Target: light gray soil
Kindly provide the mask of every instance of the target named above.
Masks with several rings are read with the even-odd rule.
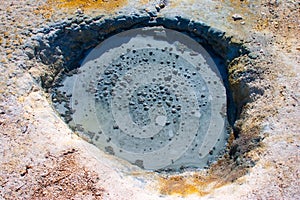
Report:
[[[239,138],[231,141],[229,154],[208,170],[197,172],[185,172],[181,174],[165,176],[143,171],[136,167],[102,152],[73,133],[53,109],[49,101],[48,95],[41,87],[38,77],[50,71],[47,67],[34,59],[30,60],[24,52],[24,45],[39,29],[55,22],[59,22],[82,12],[90,17],[102,14],[106,16],[113,15],[111,7],[107,10],[82,8],[57,8],[53,2],[41,0],[7,1],[1,0],[0,9],[0,142],[0,198],[7,199],[158,199],[241,199],[300,199],[300,158],[300,108],[299,104],[300,96],[300,73],[299,12],[299,1],[215,1],[171,0],[157,15],[178,15],[202,21],[225,32],[236,40],[242,40],[251,49],[252,53],[231,63],[228,70],[235,77],[230,77],[232,90],[240,91],[241,81],[249,87],[250,101],[243,108],[241,115],[235,126],[239,133]],[[132,0],[116,10],[126,13],[141,9],[154,10],[157,2]],[[242,95],[236,94],[236,99]]]

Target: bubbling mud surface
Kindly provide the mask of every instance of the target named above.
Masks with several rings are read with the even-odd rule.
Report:
[[[177,170],[190,167],[202,168],[208,165],[223,153],[228,136],[227,127],[226,91],[216,65],[206,50],[195,41],[182,33],[160,27],[148,27],[129,30],[115,35],[105,40],[95,48],[86,56],[81,65],[72,76],[66,76],[58,87],[53,91],[52,98],[56,109],[77,132],[104,151],[128,161],[144,169],[151,170]],[[59,95],[69,97],[64,100],[57,101]]]

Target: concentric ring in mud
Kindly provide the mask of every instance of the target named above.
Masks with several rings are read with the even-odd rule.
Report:
[[[172,169],[176,170],[182,167],[204,167],[216,157],[225,146],[226,138],[226,92],[217,68],[207,52],[196,42],[182,33],[160,27],[152,27],[129,30],[110,37],[95,48],[89,53],[78,70],[78,73],[65,79],[62,87],[58,90],[71,95],[72,122],[70,122],[81,134],[89,137],[92,143],[101,149],[146,169],[156,170],[161,169]]]

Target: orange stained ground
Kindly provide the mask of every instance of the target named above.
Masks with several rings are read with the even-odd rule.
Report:
[[[209,188],[208,185],[213,184],[214,184],[215,180],[211,179],[203,178],[199,176],[192,176],[186,177],[178,175],[179,176],[173,176],[166,178],[161,178],[160,181],[160,190],[161,194],[168,195],[177,195],[182,196],[184,197],[189,195],[194,194],[201,196],[203,196],[209,193],[213,188]]]
[[[49,3],[59,8],[81,9],[85,10],[90,9],[94,9],[92,10],[99,9],[109,10],[108,11],[114,10],[127,4],[128,0],[48,0],[48,4]]]
[[[214,167],[213,171],[210,170],[209,174],[205,175],[199,173],[188,175],[173,175],[159,178],[158,185],[159,192],[164,195],[175,195],[179,196],[184,197],[191,195],[204,196],[213,192],[214,190],[234,181],[238,180],[238,179],[243,176],[248,172],[243,168],[234,168],[228,163],[221,161]],[[225,165],[225,168],[220,166]]]

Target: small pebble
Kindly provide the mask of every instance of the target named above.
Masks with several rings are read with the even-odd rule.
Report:
[[[238,14],[234,14],[233,16],[232,14],[232,17],[234,21],[241,20],[244,18],[242,16]]]

